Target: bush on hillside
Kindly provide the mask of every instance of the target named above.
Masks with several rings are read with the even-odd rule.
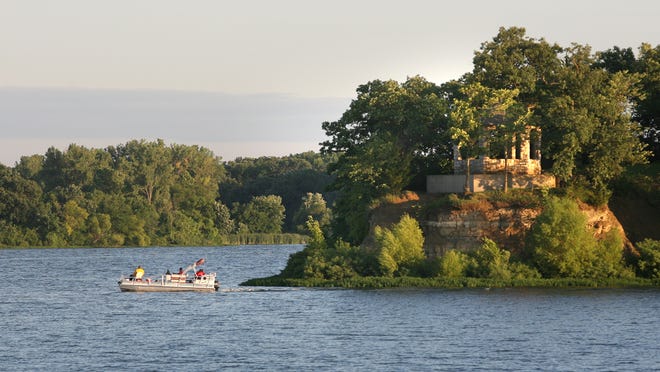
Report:
[[[637,264],[637,274],[643,278],[660,279],[660,241],[658,240],[645,239],[643,242],[638,243],[636,247],[640,254]]]

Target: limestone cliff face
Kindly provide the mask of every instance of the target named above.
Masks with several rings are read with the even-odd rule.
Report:
[[[481,244],[482,238],[487,237],[496,242],[500,247],[505,248],[515,253],[519,253],[523,250],[526,235],[543,209],[506,206],[495,206],[489,203],[484,203],[463,209],[456,209],[449,207],[443,208],[425,216],[420,216],[419,212],[428,201],[423,197],[421,201],[384,205],[375,210],[371,219],[371,227],[380,226],[388,227],[392,224],[397,222],[403,214],[407,213],[417,219],[424,233],[425,239],[425,250],[428,257],[437,257],[452,249],[466,252],[477,249]],[[586,214],[588,222],[588,228],[592,230],[596,238],[603,238],[610,230],[615,229],[622,235],[626,242],[625,234],[621,225],[613,213],[607,207],[596,208],[580,203],[580,209]]]
[[[481,245],[483,237],[487,237],[498,243],[499,247],[505,247],[510,250],[519,252],[523,247],[526,233],[531,227],[535,219],[541,211],[540,209],[520,208],[493,208],[485,210],[448,210],[437,213],[434,217],[419,221],[425,236],[425,251],[429,257],[441,256],[449,250],[470,251],[477,249]]]

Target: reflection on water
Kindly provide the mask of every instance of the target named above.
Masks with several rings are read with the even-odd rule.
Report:
[[[475,370],[654,370],[660,365],[660,290],[431,290],[409,289],[373,290],[331,290],[288,288],[240,287],[240,283],[250,278],[277,274],[300,245],[202,248],[0,250],[0,279],[7,284],[0,291],[0,328],[4,331],[0,351],[0,364],[4,370],[131,370],[136,369],[261,370]],[[217,271],[222,285],[217,293],[123,293],[118,290],[117,279],[141,264],[153,277],[201,259],[206,258],[206,271]]]

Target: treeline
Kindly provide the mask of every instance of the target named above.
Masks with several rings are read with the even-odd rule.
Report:
[[[173,144],[168,146],[161,140],[151,142],[134,140],[127,143],[100,149],[89,149],[72,143],[64,152],[51,147],[44,155],[25,156],[13,167],[0,166],[0,246],[15,247],[194,245],[299,243],[305,240],[295,225],[302,223],[308,214],[321,219],[330,212],[322,193],[331,178],[326,173],[327,162],[334,156],[323,156],[311,152],[278,158],[238,159],[231,162],[222,162],[209,150],[202,147]]]

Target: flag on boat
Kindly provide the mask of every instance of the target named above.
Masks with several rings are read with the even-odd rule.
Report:
[[[205,261],[204,258],[203,258],[199,259],[199,260],[195,262],[195,266],[199,266],[204,264]]]

